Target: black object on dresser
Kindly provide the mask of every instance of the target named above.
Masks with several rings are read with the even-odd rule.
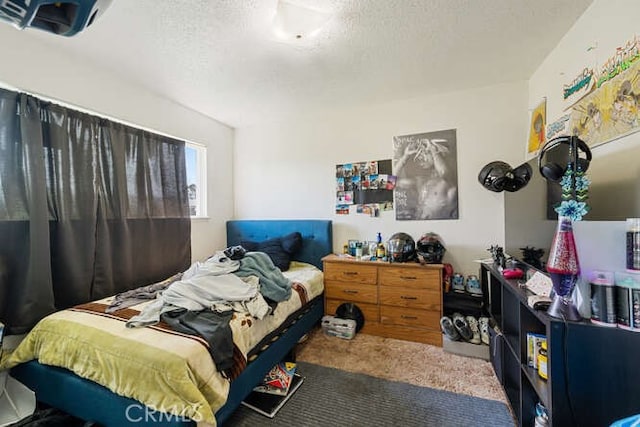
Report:
[[[527,305],[528,291],[515,280],[507,280],[493,265],[481,264],[480,271],[481,285],[484,293],[485,307],[502,332],[492,337],[490,349],[492,363],[520,426],[534,426],[535,406],[540,401],[547,409],[550,416],[550,426],[558,427],[573,426],[609,426],[612,422],[640,413],[640,370],[636,368],[640,349],[640,333],[595,325],[586,320],[579,322],[565,322],[561,319],[551,318],[543,310],[535,310]],[[548,380],[541,379],[536,370],[527,365],[527,336],[529,332],[545,335],[547,339],[548,365]]]

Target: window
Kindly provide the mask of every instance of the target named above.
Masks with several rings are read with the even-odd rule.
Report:
[[[187,142],[185,146],[185,154],[188,190],[189,206],[191,217],[207,217],[206,188],[206,147],[202,145],[193,143]]]

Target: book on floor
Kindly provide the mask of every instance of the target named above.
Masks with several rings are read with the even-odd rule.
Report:
[[[305,378],[298,373],[294,373],[287,395],[281,395],[252,391],[241,404],[269,418],[273,418],[277,413],[300,386]]]
[[[292,362],[280,362],[273,367],[267,374],[261,383],[253,389],[254,391],[278,395],[285,395],[288,393],[296,368],[296,364]]]

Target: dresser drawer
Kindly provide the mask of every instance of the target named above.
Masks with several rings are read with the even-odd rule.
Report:
[[[329,281],[325,280],[325,294],[326,298],[330,299],[345,300],[355,302],[362,302],[376,304],[378,301],[378,287],[367,284],[345,282]]]
[[[368,265],[353,263],[334,263],[326,262],[324,265],[324,276],[325,280],[331,280],[346,281],[356,283],[375,285],[377,284],[377,267],[374,265]]]
[[[433,311],[408,308],[385,306],[380,306],[380,318],[382,324],[386,324],[407,326],[427,328],[433,329],[437,326],[439,329],[440,313]]]
[[[379,306],[375,304],[357,302],[356,305],[362,312],[364,316],[365,320],[365,324],[368,322],[379,322]],[[327,299],[325,303],[325,314],[335,315],[338,307],[343,303],[352,301],[339,300]]]
[[[437,311],[439,314],[441,310],[441,295],[439,291],[428,289],[421,289],[405,288],[385,286],[379,286],[379,298],[380,304],[403,307],[423,309]]]
[[[380,268],[379,276],[379,284],[385,286],[399,286],[407,288],[431,289],[438,291],[442,285],[441,280],[441,271],[433,269],[407,268],[396,267]]]

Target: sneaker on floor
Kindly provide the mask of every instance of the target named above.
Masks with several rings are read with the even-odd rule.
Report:
[[[460,340],[460,336],[458,332],[454,326],[451,318],[447,316],[443,316],[440,321],[440,325],[443,333],[452,341],[456,341]]]
[[[490,340],[489,331],[490,326],[489,325],[489,318],[487,317],[480,317],[478,320],[480,332],[480,337],[483,344],[489,345]]]
[[[458,313],[454,313],[452,318],[454,326],[457,331],[461,337],[465,341],[470,341],[473,337],[473,333],[470,328],[465,318],[462,314]]]
[[[475,344],[480,344],[481,342],[481,338],[480,331],[478,323],[478,321],[475,317],[471,316],[467,316],[466,319],[468,325],[472,333],[472,337],[469,341],[470,343]]]

